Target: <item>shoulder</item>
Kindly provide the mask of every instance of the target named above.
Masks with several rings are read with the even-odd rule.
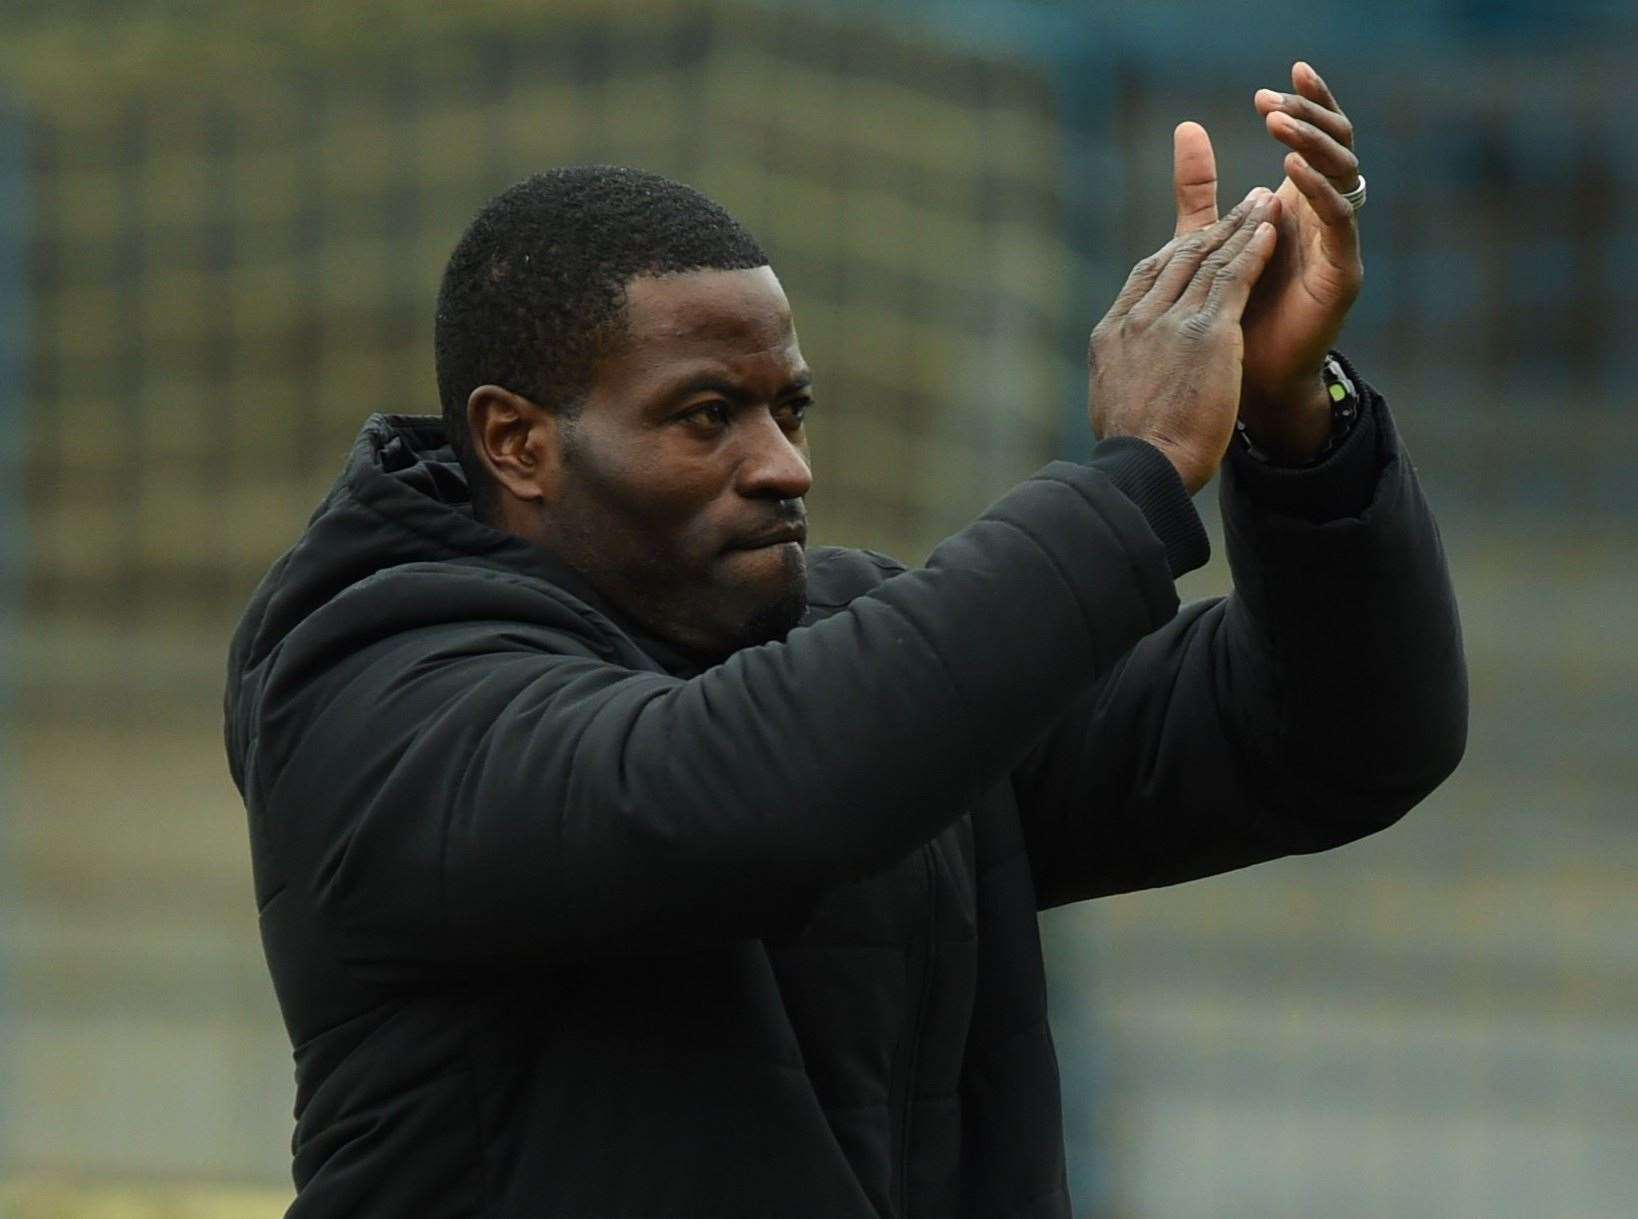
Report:
[[[363,690],[371,684],[362,675],[406,673],[455,661],[470,673],[475,665],[511,666],[518,660],[556,656],[614,662],[630,668],[652,667],[603,614],[568,592],[542,580],[468,561],[407,563],[371,574],[334,596],[281,639],[257,669],[255,702],[294,706],[315,698],[325,703],[340,690]]]
[[[888,556],[870,550],[815,545],[807,550],[809,574],[809,604],[819,610],[840,608],[894,576],[908,570],[905,565]]]
[[[421,631],[431,628],[475,628],[481,631],[522,626],[536,628],[544,632],[602,640],[616,632],[604,615],[568,591],[538,578],[473,561],[407,563],[372,575],[345,590],[325,607],[324,614],[338,630],[361,629],[374,636]]]

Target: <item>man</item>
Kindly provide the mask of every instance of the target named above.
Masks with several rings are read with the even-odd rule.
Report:
[[[1217,218],[1211,146],[1192,124],[1177,132],[1179,237],[1137,268],[1092,339],[1094,448],[1088,462],[1050,464],[910,572],[872,554],[804,546],[812,384],[780,285],[753,239],[723,211],[685,187],[630,170],[566,170],[531,179],[492,201],[460,241],[440,292],[436,347],[444,419],[373,416],[333,492],[260,588],[232,645],[227,748],[248,809],[264,942],[297,1060],[294,1215],[644,1217],[1068,1216],[1057,1085],[1036,927],[1038,908],[1334,846],[1392,823],[1452,770],[1464,746],[1465,684],[1457,621],[1435,529],[1383,401],[1326,353],[1360,284],[1350,132],[1324,84],[1299,64],[1292,94],[1258,94],[1271,133],[1291,146],[1286,183]],[[1227,454],[1223,506],[1237,592],[1179,611],[1172,578],[1204,560],[1206,539],[1189,501]]]

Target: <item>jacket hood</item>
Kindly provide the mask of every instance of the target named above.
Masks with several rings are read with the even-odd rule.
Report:
[[[535,545],[482,523],[475,517],[465,476],[449,444],[441,416],[376,414],[369,417],[355,440],[340,477],[313,514],[298,542],[274,563],[253,594],[230,646],[225,704],[229,755],[236,780],[240,779],[245,741],[235,725],[254,695],[246,683],[295,629],[345,591],[386,570],[409,564],[457,560],[468,566],[536,576],[595,605],[588,589]]]
[[[573,635],[584,648],[631,667],[652,668],[688,678],[721,659],[693,655],[652,635],[602,600],[584,579],[534,543],[484,524],[475,517],[466,480],[439,416],[374,414],[364,423],[339,477],[292,548],[276,560],[255,591],[232,639],[224,704],[226,740],[231,772],[242,793],[262,689],[287,640],[298,655],[322,664],[324,656],[307,656],[314,647],[358,646],[392,632],[443,621],[445,615],[505,616],[518,610],[516,602],[496,603],[497,586],[529,585],[529,614]],[[883,556],[825,546],[808,547],[810,617],[833,611],[901,567]],[[449,578],[436,601],[413,601],[376,579],[396,569],[436,563]],[[351,592],[331,615],[323,612]]]

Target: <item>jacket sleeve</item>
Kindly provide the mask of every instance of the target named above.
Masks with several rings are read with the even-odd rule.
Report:
[[[1224,465],[1221,502],[1235,591],[1226,598],[1191,605],[1091,683],[1079,701],[1012,776],[1041,907],[1212,875],[1281,856],[1327,849],[1386,827],[1415,805],[1456,767],[1466,744],[1467,687],[1458,616],[1438,532],[1384,401],[1362,384],[1367,410],[1347,443],[1319,468],[1281,471],[1237,451]]]
[[[1003,779],[1085,684],[1177,611],[1166,543],[1126,487],[1163,457],[1134,441],[1101,445],[1089,465],[1052,464],[936,549],[926,567],[891,578],[840,612],[777,643],[745,650],[690,681],[622,667],[591,655],[569,655],[496,597],[525,596],[524,582],[501,577],[472,614],[448,602],[450,579],[434,565],[391,572],[345,594],[288,636],[265,684],[248,796],[281,871],[352,966],[385,981],[498,961],[633,952],[772,933],[828,888],[883,868],[960,816],[972,790]],[[406,612],[418,606],[427,623],[358,645],[359,624]]]

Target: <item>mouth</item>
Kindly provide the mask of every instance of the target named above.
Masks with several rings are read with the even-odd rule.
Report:
[[[782,523],[770,529],[764,530],[733,542],[727,549],[732,550],[751,550],[772,547],[790,543],[805,545],[807,534],[807,527],[805,521]]]

